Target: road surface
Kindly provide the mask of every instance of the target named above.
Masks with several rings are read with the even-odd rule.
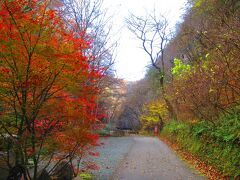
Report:
[[[159,139],[150,137],[134,137],[134,143],[125,159],[122,162],[113,176],[113,179],[132,180],[185,180],[189,179],[196,180],[204,179],[191,169],[183,162],[162,142]]]
[[[108,179],[113,180],[200,180],[207,179],[200,175],[193,169],[175,155],[169,147],[157,138],[149,137],[142,137],[135,137],[113,138],[105,139],[105,146],[99,149],[100,154],[102,153],[100,165],[100,169],[96,175],[95,173],[95,179],[108,180]]]

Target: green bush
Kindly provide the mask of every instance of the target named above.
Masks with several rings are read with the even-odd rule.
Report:
[[[85,180],[89,180],[93,179],[93,175],[89,173],[83,172],[85,173],[81,173],[79,176],[83,179]]]
[[[162,135],[165,136],[171,140],[178,143],[186,150],[196,155],[204,161],[214,166],[220,170],[224,175],[229,176],[235,177],[240,176],[240,116],[239,111],[235,111],[234,113],[227,115],[221,117],[219,121],[214,124],[204,121],[196,123],[179,122],[173,121],[169,123],[163,128]]]

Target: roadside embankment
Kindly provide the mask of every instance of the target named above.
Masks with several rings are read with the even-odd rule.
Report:
[[[239,133],[239,125],[237,120],[233,118],[229,118],[228,120],[222,121],[216,125],[214,125],[204,122],[188,123],[172,121],[166,125],[161,133],[161,139],[163,140],[176,151],[186,160],[189,161],[209,178],[212,179],[240,179],[240,156]]]

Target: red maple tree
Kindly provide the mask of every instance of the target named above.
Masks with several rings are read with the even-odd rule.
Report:
[[[24,175],[26,179],[36,179],[38,172],[44,170],[38,166],[43,163],[45,170],[51,164],[55,163],[56,166],[62,160],[72,163],[75,157],[80,157],[87,151],[89,147],[96,144],[97,136],[93,131],[96,127],[97,113],[96,101],[99,91],[97,87],[97,80],[103,76],[101,68],[91,66],[94,57],[90,54],[85,53],[91,47],[91,43],[82,38],[86,33],[77,30],[72,22],[67,22],[72,26],[67,26],[62,19],[59,11],[49,8],[49,1],[25,0],[3,0],[0,4],[0,89],[1,110],[0,133],[6,143],[10,139],[12,147],[7,149],[8,156],[5,158],[10,168],[16,165],[21,165],[24,169]],[[29,165],[29,160],[33,160],[33,176],[30,176]],[[14,149],[15,158],[14,163],[11,163],[9,156]]]

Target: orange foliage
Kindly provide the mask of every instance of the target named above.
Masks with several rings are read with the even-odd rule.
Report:
[[[27,163],[26,160],[30,157],[34,159],[35,169],[40,160],[42,149],[47,149],[49,155],[55,151],[66,153],[81,154],[85,152],[84,147],[95,145],[98,136],[94,134],[93,128],[96,128],[96,99],[99,92],[97,85],[97,80],[103,76],[101,68],[91,66],[90,61],[95,61],[91,54],[86,54],[86,50],[90,48],[91,43],[83,39],[82,32],[74,28],[74,23],[70,28],[65,24],[57,10],[50,9],[48,5],[48,1],[37,1],[19,0],[13,1],[3,0],[0,5],[0,95],[2,111],[1,115],[3,120],[0,125],[2,127],[1,134],[18,135],[18,141],[15,145],[20,153],[16,154],[23,157],[18,157],[24,167]]]

